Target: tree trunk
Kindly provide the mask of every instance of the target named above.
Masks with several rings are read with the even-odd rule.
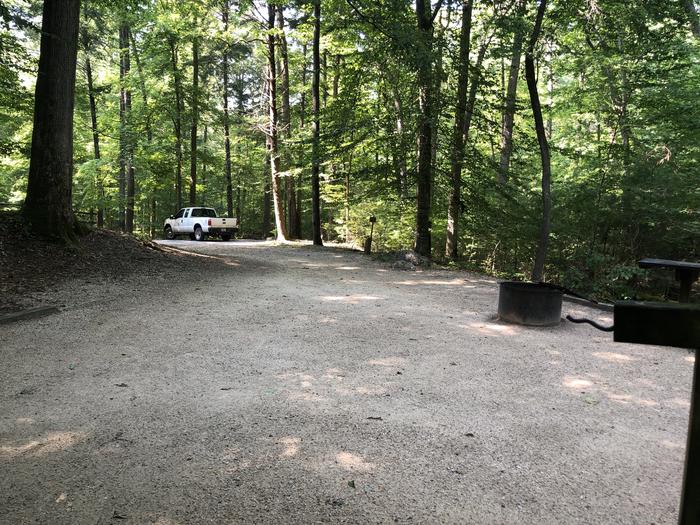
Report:
[[[91,117],[91,127],[93,139],[94,158],[99,161],[101,157],[100,152],[100,147],[96,103],[93,79],[92,74],[91,62],[89,56],[86,59],[86,73],[88,89],[90,111]],[[97,168],[98,173],[96,179],[96,185],[98,193],[97,220],[97,228],[104,228],[104,199],[105,195],[103,183],[99,173],[99,165]]]
[[[431,155],[432,168],[434,173],[437,166],[437,156],[439,149],[439,128],[440,118],[442,111],[442,85],[445,78],[444,63],[443,59],[445,44],[445,35],[447,28],[451,25],[452,11],[452,3],[450,0],[446,7],[446,16],[441,10],[438,22],[439,31],[437,38],[436,58],[434,78],[435,83],[434,88],[433,102],[434,112],[432,120]]]
[[[302,53],[303,59],[301,76],[302,78],[302,88],[300,100],[300,128],[305,128],[306,104],[306,97],[307,61],[306,63],[307,55],[307,44],[303,44],[302,49]]]
[[[321,73],[322,71],[322,101],[324,110],[327,106],[328,94],[328,69],[327,58],[328,54],[327,49],[324,49],[322,60]]]
[[[223,117],[225,148],[225,177],[227,201],[227,215],[233,218],[233,194],[231,170],[230,126],[229,117],[229,51],[229,45],[227,41],[224,45],[223,56],[223,107],[224,113]],[[223,0],[222,17],[224,24],[224,34],[228,36],[230,0]],[[238,217],[239,222],[241,217]]]
[[[406,196],[406,189],[408,178],[408,173],[406,161],[406,141],[404,125],[404,115],[403,106],[399,89],[397,83],[392,83],[392,91],[394,108],[396,115],[395,131],[397,137],[395,149],[392,153],[393,162],[394,166],[397,190],[399,197],[402,201]]]
[[[267,39],[268,55],[268,66],[267,70],[268,90],[269,127],[267,137],[267,147],[270,160],[271,184],[272,196],[275,219],[276,237],[277,241],[284,241],[287,237],[283,203],[282,201],[279,172],[278,129],[277,98],[275,48],[275,37],[274,33],[276,9],[272,3],[268,3],[268,35]]]
[[[189,202],[190,206],[196,206],[197,161],[198,131],[198,116],[199,67],[199,38],[195,36],[192,43],[193,62],[192,91],[192,118],[190,138],[190,169],[189,192]]]
[[[312,191],[312,232],[314,245],[322,245],[321,228],[320,196],[320,91],[319,93],[321,60],[320,59],[320,30],[321,0],[313,0],[314,12],[313,57],[312,92],[313,131],[312,152],[312,171],[311,175]]]
[[[417,23],[419,32],[416,61],[417,69],[417,79],[419,98],[417,178],[417,200],[415,251],[422,256],[431,257],[431,202],[432,180],[432,148],[431,144],[432,134],[433,100],[432,57],[433,23],[430,0],[416,0],[416,7]]]
[[[271,227],[271,194],[270,184],[266,173],[266,175],[264,186],[263,206],[262,229],[262,234],[264,240],[269,236]],[[269,169],[269,158],[266,162],[266,171],[270,170]]]
[[[296,202],[297,208],[295,229],[298,234],[298,238],[303,238],[302,223],[301,217],[302,201],[303,170],[305,158],[305,150],[303,141],[300,141],[299,152],[299,172],[297,177],[296,186],[297,191]],[[307,44],[302,44],[302,55],[303,59],[301,76],[302,84],[300,100],[300,133],[303,133],[306,121],[306,106],[307,66]]]
[[[90,55],[91,49],[91,39],[86,28],[81,31],[82,35],[82,43],[86,58],[85,68],[89,102],[91,121],[91,129],[93,140],[94,156],[95,160],[99,161],[101,157],[97,115],[96,101],[92,71]],[[97,219],[97,227],[100,228],[104,227],[104,186],[99,174],[99,165],[97,171],[96,181],[95,181],[98,194]],[[87,10],[84,15],[87,19]]]
[[[464,139],[465,147],[468,143],[472,119],[474,114],[477,91],[481,81],[481,71],[483,63],[489,43],[489,40],[480,46],[474,68],[473,69],[470,81],[469,95],[466,108],[465,129]]]
[[[451,165],[451,180],[452,184],[448,209],[448,214],[446,238],[446,249],[445,253],[447,257],[454,260],[458,259],[458,239],[461,204],[461,184],[466,128],[467,92],[469,77],[469,63],[472,8],[472,0],[464,0],[462,7],[462,22],[460,35],[459,50],[457,99],[455,106],[455,120],[454,124]]]
[[[182,105],[182,91],[180,75],[178,67],[177,53],[175,37],[172,33],[169,37],[169,45],[171,53],[171,64],[173,72],[176,102],[174,124],[176,140],[176,201],[178,210],[182,208],[182,114],[183,110]]]
[[[690,23],[691,30],[696,39],[700,40],[700,18],[696,9],[694,0],[683,0],[683,4]]]
[[[206,195],[207,173],[207,168],[206,155],[202,160],[202,176],[201,181],[202,191],[201,200],[202,204],[206,204]],[[208,138],[208,126],[205,122],[204,128],[203,139],[203,147],[206,152]]]
[[[333,74],[331,95],[334,101],[337,99],[338,95],[340,76],[340,69],[341,59],[340,55],[335,55],[333,59]],[[335,182],[338,179],[337,174],[337,169],[338,165],[335,155],[331,155],[330,166],[330,180]],[[328,206],[326,211],[328,216],[327,236],[327,240],[331,241],[331,233],[333,229],[333,207]],[[327,85],[327,52],[324,51],[324,84]],[[327,101],[327,93],[324,101],[324,108],[326,107]]]
[[[134,138],[132,130],[132,97],[131,90],[127,88],[125,93],[126,133],[126,144],[127,148],[126,152],[127,164],[126,199],[125,226],[126,232],[133,233],[134,225],[135,185],[134,152]],[[125,39],[124,41],[125,49],[123,56],[124,61],[125,79],[130,75],[130,68],[129,38],[130,30],[129,25],[124,25]]]
[[[513,140],[514,118],[516,110],[517,88],[522,50],[523,37],[524,37],[522,28],[519,24],[514,33],[513,42],[511,63],[509,73],[503,118],[502,122],[501,147],[500,159],[498,173],[498,182],[504,184],[507,182],[509,174],[510,160],[512,154],[513,144]]]
[[[282,169],[286,172],[285,181],[285,191],[286,195],[289,225],[288,230],[290,238],[298,239],[301,235],[297,228],[298,222],[298,207],[296,197],[296,186],[294,177],[289,173],[290,169],[289,139],[291,138],[291,119],[288,50],[285,32],[284,13],[284,7],[281,5],[277,7],[278,13],[278,19],[280,54],[281,110],[280,115],[280,121],[282,133],[287,142],[284,147],[282,156],[283,164]]]
[[[151,117],[148,105],[148,98],[145,81],[145,77],[134,37],[133,38],[133,33],[129,32],[129,36],[132,50],[136,64],[139,77],[139,86],[146,116],[145,125],[148,143],[152,142],[152,132]]]
[[[73,115],[80,7],[80,0],[44,0],[39,65],[35,91],[34,118],[27,195],[23,209],[23,214],[33,231],[41,235],[66,242],[75,242],[77,225],[72,210],[73,130]]]
[[[545,53],[545,62],[547,73],[547,98],[546,109],[547,113],[546,126],[547,137],[551,142],[553,134],[553,104],[554,82],[554,78],[552,64],[552,55],[551,44],[549,44]]]
[[[131,92],[127,85],[130,71],[129,35],[130,30],[128,24],[122,23],[119,29],[120,63],[120,166],[119,189],[120,196],[119,211],[120,230],[133,233],[134,213],[134,199],[135,187],[133,157],[134,148],[131,127]]]
[[[350,235],[349,229],[350,211],[350,172],[346,165],[346,169],[344,177],[344,242],[348,244]]]
[[[242,201],[244,197],[242,197],[243,189],[242,180],[242,174],[243,170],[241,166],[237,172],[236,195],[236,202],[235,215],[238,219],[238,232],[241,236],[243,232],[242,225]],[[249,145],[247,139],[245,141],[245,154],[244,158],[249,159]],[[249,162],[245,165],[249,166]],[[240,148],[239,151],[240,154]]]
[[[534,52],[540,33],[543,19],[547,4],[547,0],[540,0],[535,23],[529,42],[525,59],[525,72],[539,146],[542,166],[542,201],[543,205],[541,225],[532,277],[532,281],[537,282],[543,280],[544,268],[551,227],[551,177],[550,154],[537,87]]]
[[[124,55],[125,25],[119,25],[119,73],[120,87],[119,120],[120,124],[119,131],[119,166],[118,189],[118,221],[120,230],[124,232],[126,228],[125,211],[126,185],[127,155],[126,118],[126,93],[125,82],[126,72]]]
[[[150,234],[151,238],[155,238],[156,233],[157,213],[157,203],[155,193],[153,193],[150,199]]]

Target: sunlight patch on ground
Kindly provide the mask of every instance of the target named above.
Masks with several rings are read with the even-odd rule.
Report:
[[[682,450],[686,447],[685,443],[681,443],[675,442],[668,440],[662,440],[661,443],[664,446],[670,449]]]
[[[366,461],[359,455],[348,452],[341,452],[336,455],[336,463],[348,471],[361,472],[368,472],[374,469],[375,465],[372,463]]]
[[[592,355],[600,359],[611,362],[616,363],[625,363],[638,360],[637,359],[626,355],[612,352],[594,352]]]
[[[343,270],[350,271],[355,270],[359,270],[362,268],[355,266],[341,266],[339,267],[335,267],[336,270]]]
[[[593,385],[592,381],[576,377],[568,376],[564,378],[562,383],[565,387],[573,389],[579,389],[588,387]]]
[[[369,301],[382,300],[385,298],[376,296],[369,295],[353,294],[355,295],[339,296],[325,296],[321,297],[322,300],[328,302],[338,302],[352,304],[358,304],[363,301]]]
[[[406,358],[401,357],[388,357],[384,358],[374,359],[367,362],[372,365],[391,367],[404,366],[407,362]]]
[[[667,402],[683,408],[690,408],[690,403],[688,399],[686,399],[675,397],[677,398],[672,398],[667,401]]]
[[[657,402],[652,400],[641,398],[627,394],[619,394],[613,393],[605,389],[601,390],[610,400],[621,403],[626,404],[631,403],[649,407],[653,406],[657,406],[660,404]]]
[[[14,458],[25,454],[38,457],[64,450],[76,444],[85,439],[85,433],[79,432],[53,432],[40,439],[31,441],[18,445],[8,445],[0,446],[0,458]]]
[[[578,391],[582,394],[591,394],[599,396],[604,396],[609,400],[618,403],[626,405],[632,404],[647,407],[656,407],[661,404],[657,401],[640,397],[631,394],[617,393],[604,386],[599,387],[592,381],[578,377],[570,376],[565,376],[562,384],[566,387]],[[585,401],[599,403],[599,399],[587,397]]]
[[[455,278],[451,280],[414,280],[394,281],[389,284],[392,284],[409,286],[426,285],[434,285],[455,286],[459,286],[463,288],[477,288],[473,285],[466,285],[464,280]]]
[[[327,370],[324,376],[324,377],[328,379],[333,379],[340,380],[342,381],[344,379],[345,375],[343,371],[338,368],[331,368]]]
[[[288,398],[289,400],[294,401],[310,402],[314,403],[327,402],[328,400],[326,397],[322,396],[315,392],[307,391],[300,392],[293,392],[289,393]]]
[[[515,335],[520,331],[511,326],[501,324],[489,323],[481,323],[473,322],[466,325],[459,325],[460,327],[468,330],[472,330],[484,335],[494,335],[498,336],[505,335]]]
[[[297,269],[313,269],[326,268],[330,266],[328,264],[318,263],[311,263],[307,261],[301,260],[294,260],[290,261],[293,262],[303,265],[299,267],[294,267]]]
[[[300,438],[294,437],[285,437],[280,439],[279,443],[283,445],[285,448],[280,455],[287,458],[296,456],[299,451]]]

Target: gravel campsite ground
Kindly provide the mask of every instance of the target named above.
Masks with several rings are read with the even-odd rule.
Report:
[[[539,329],[505,324],[495,319],[497,288],[494,280],[473,274],[440,270],[400,271],[348,250],[247,241],[209,242],[170,241],[161,244],[198,254],[168,253],[145,257],[139,270],[125,278],[74,277],[31,298],[61,306],[60,314],[0,326],[0,523],[102,524],[113,523],[412,523],[675,524],[679,501],[694,355],[682,349],[614,344],[611,335],[570,323]],[[563,309],[610,322],[608,314],[566,302]]]

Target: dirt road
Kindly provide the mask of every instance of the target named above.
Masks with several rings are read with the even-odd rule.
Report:
[[[0,327],[0,523],[387,523],[674,523],[679,499],[693,355],[678,349],[613,344],[610,336],[586,326],[565,324],[553,329],[530,329],[495,322],[497,288],[492,280],[465,273],[394,271],[353,252],[237,241],[197,243],[176,241],[168,244],[216,257],[205,271],[191,269],[184,257],[180,271],[134,281],[133,286],[78,286],[59,315]],[[568,303],[566,310],[597,314]]]

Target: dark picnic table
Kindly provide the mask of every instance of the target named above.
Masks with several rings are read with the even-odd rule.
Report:
[[[684,303],[689,302],[689,298],[692,285],[700,276],[700,263],[648,258],[644,258],[638,262],[640,268],[662,268],[675,270],[675,279],[680,282],[680,291],[679,302]]]

